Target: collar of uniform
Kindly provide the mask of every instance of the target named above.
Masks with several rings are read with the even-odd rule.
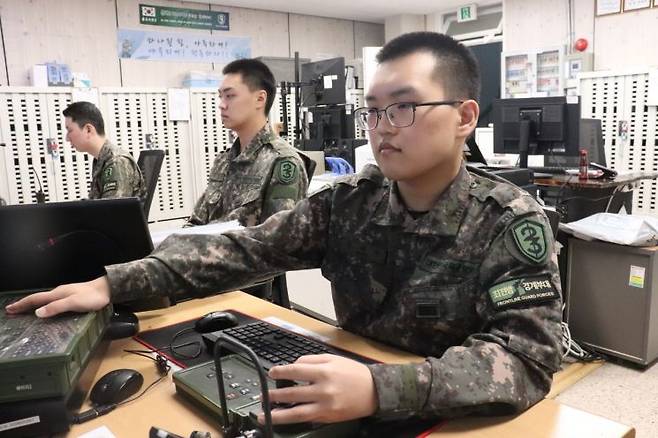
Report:
[[[100,150],[98,155],[97,160],[101,162],[105,161],[111,153],[111,146],[110,141],[106,139]]]
[[[243,162],[253,161],[262,147],[266,144],[270,143],[274,140],[275,136],[268,121],[263,128],[257,133],[242,153],[235,157],[234,161],[239,162]],[[239,139],[234,143],[233,147],[237,146],[239,151],[240,144]]]
[[[391,184],[386,203],[383,198],[376,210],[373,221],[380,225],[402,225],[405,231],[411,231],[418,234],[444,235],[453,236],[457,234],[466,208],[472,183],[471,178],[463,164],[457,176],[439,198],[432,209],[425,215],[415,220],[411,216],[402,200],[396,183]]]
[[[92,163],[92,167],[97,165],[97,163],[104,163],[110,157],[112,150],[112,146],[110,142],[106,139],[99,152],[98,157],[94,159]],[[97,173],[100,171],[100,167],[96,169]]]

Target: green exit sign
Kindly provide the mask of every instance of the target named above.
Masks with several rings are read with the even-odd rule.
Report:
[[[466,5],[459,8],[457,14],[457,22],[463,22],[472,21],[477,19],[477,8],[475,3],[470,5]]]

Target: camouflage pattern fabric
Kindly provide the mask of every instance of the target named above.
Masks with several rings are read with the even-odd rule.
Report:
[[[114,302],[165,294],[172,297],[199,296],[235,289],[283,271],[321,267],[323,275],[331,281],[337,318],[342,328],[427,358],[422,364],[370,364],[379,402],[379,418],[403,418],[411,416],[450,417],[472,414],[509,414],[522,411],[543,398],[550,388],[552,375],[560,366],[561,314],[560,284],[554,243],[548,221],[538,204],[526,192],[490,176],[470,172],[464,167],[429,212],[414,220],[402,202],[396,184],[388,181],[376,166],[367,166],[360,174],[349,176],[299,202],[293,210],[276,214],[260,226],[215,236],[173,236],[165,240],[151,256],[136,262],[108,267],[107,271]]]
[[[142,174],[132,155],[124,150],[114,145],[107,140],[102,147],[98,157],[94,160],[92,170],[92,179],[89,194],[89,199],[96,199],[130,197],[138,197],[143,200],[147,192]]]
[[[268,123],[254,138],[241,154],[239,139],[227,150],[217,156],[210,173],[207,188],[197,202],[195,207],[185,226],[203,225],[213,222],[237,220],[244,226],[251,226],[259,224],[278,211],[290,209],[307,194],[308,180],[303,164],[296,151],[282,139],[274,135]]]

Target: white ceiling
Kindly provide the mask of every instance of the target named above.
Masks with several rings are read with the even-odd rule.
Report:
[[[475,3],[471,0],[207,0],[204,2],[221,5],[275,11],[336,18],[379,23],[384,23],[385,18],[403,14],[418,14],[425,15],[440,12],[456,11],[459,6]],[[478,4],[491,3],[492,1],[477,1]]]

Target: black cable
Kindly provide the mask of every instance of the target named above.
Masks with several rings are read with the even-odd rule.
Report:
[[[185,359],[194,359],[200,356],[202,352],[202,347],[200,341],[194,341],[183,344],[177,345],[173,345],[174,341],[180,336],[186,333],[194,331],[194,327],[187,327],[180,330],[174,334],[170,342],[166,348],[168,348],[174,356]],[[190,355],[181,353],[176,351],[176,349],[188,345],[197,345],[198,349],[195,354]]]
[[[120,402],[101,406],[95,406],[88,410],[71,416],[70,421],[73,424],[80,424],[106,414],[121,406],[136,400],[143,396],[148,391],[157,384],[161,382],[168,374],[171,367],[168,363],[167,359],[160,355],[155,358],[142,353],[141,350],[123,350],[126,352],[135,354],[155,361],[160,377],[151,383],[140,393],[136,396]]]
[[[36,196],[37,203],[45,203],[46,199],[45,194],[43,191],[42,185],[39,177],[38,174],[35,169],[34,166],[30,166],[30,168],[34,174],[37,181],[39,185],[39,190],[38,192],[34,192],[35,198]]]

